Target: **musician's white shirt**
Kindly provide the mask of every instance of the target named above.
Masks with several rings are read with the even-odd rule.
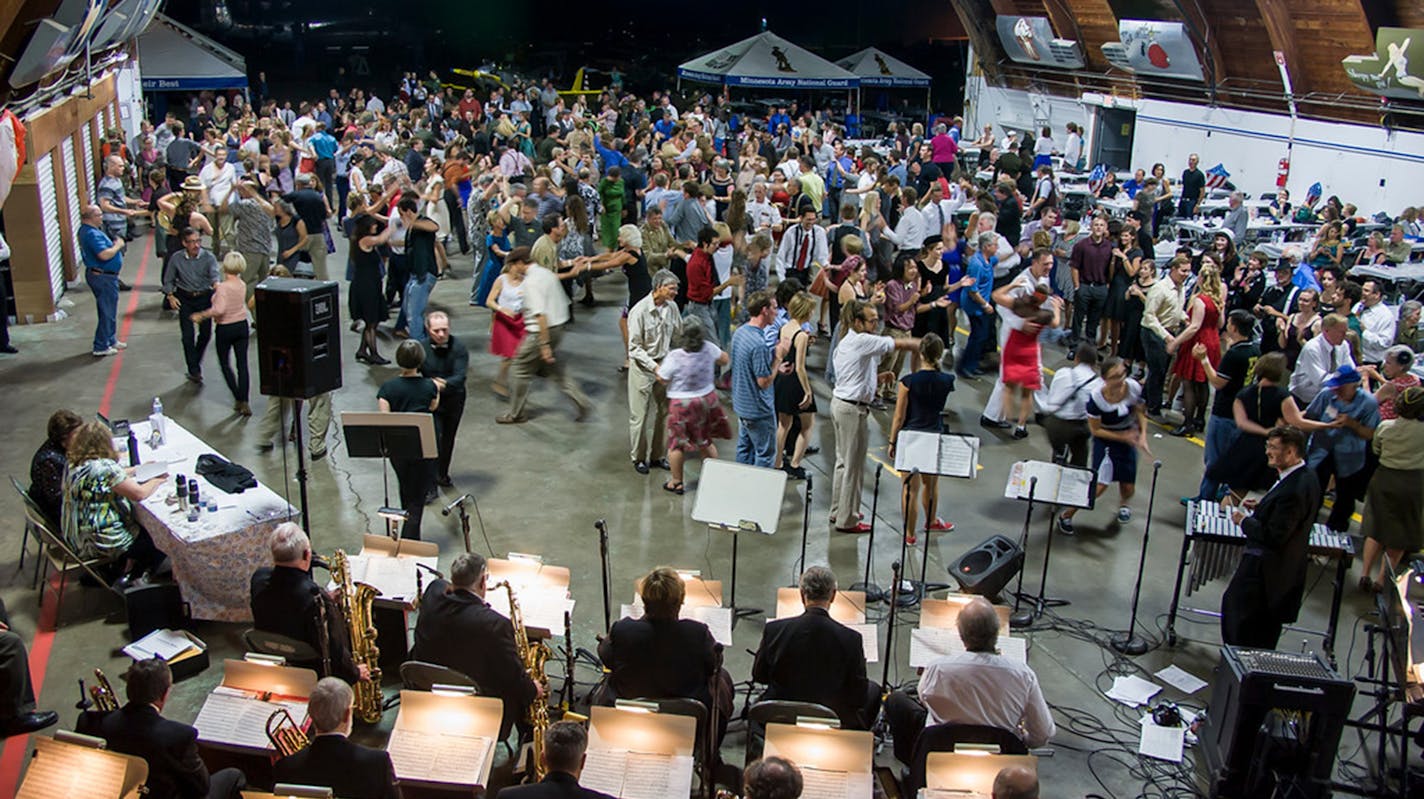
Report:
[[[1051,713],[1044,699],[1035,673],[1027,664],[1019,663],[998,654],[967,652],[939,658],[926,667],[919,681],[919,697],[928,710],[926,726],[947,723],[983,724],[1020,732],[1030,748],[1044,745],[1057,732]]]

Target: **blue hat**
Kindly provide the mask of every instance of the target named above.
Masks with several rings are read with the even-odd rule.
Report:
[[[1335,370],[1326,380],[1324,384],[1325,388],[1337,388],[1341,386],[1349,384],[1360,383],[1362,379],[1361,375],[1352,365],[1346,364]]]

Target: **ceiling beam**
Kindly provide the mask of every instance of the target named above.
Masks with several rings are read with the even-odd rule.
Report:
[[[993,0],[993,6],[986,0],[957,0],[951,4],[959,17],[977,56],[980,68],[988,80],[995,83],[1001,82],[1004,77],[998,63],[1004,56],[1003,48],[998,38],[995,20],[999,5],[1006,0]],[[1011,10],[1003,13],[1015,13]]]
[[[1297,94],[1305,94],[1310,89],[1307,85],[1305,63],[1296,44],[1296,38],[1288,0],[1254,0],[1259,12],[1273,49],[1284,55],[1291,80],[1293,92]]]
[[[1182,17],[1188,32],[1194,40],[1207,63],[1207,87],[1214,104],[1219,84],[1227,77],[1225,73],[1225,61],[1208,17],[1197,0],[1174,0],[1174,4]]]
[[[1044,0],[1045,10],[1053,28],[1060,38],[1078,41],[1081,47],[1086,47],[1080,27],[1066,0]]]

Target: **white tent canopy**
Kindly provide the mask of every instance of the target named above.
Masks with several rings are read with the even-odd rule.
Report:
[[[874,47],[870,47],[839,60],[837,65],[857,75],[860,87],[891,87],[895,88],[912,87],[928,88],[932,83],[929,75],[893,57]]]
[[[679,66],[677,72],[679,79],[722,85],[774,89],[851,89],[859,87],[859,80],[855,75],[831,62],[768,31],[764,31],[734,44],[690,60]]]
[[[171,91],[188,91],[230,89],[244,89],[248,86],[245,61],[240,55],[160,13],[138,38],[139,66],[142,88],[146,90]]]

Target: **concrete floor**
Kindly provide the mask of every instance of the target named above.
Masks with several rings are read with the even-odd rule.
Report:
[[[695,492],[677,498],[660,490],[662,472],[640,477],[627,462],[627,415],[617,325],[624,288],[620,277],[601,278],[595,311],[581,309],[561,353],[598,408],[584,423],[574,423],[569,404],[547,381],[535,384],[528,425],[504,427],[493,423],[505,404],[488,389],[497,364],[486,351],[488,312],[466,306],[470,258],[451,258],[461,279],[440,282],[431,301],[452,311],[454,332],[471,348],[470,394],[446,500],[466,491],[476,494],[492,552],[533,551],[573,570],[575,644],[592,651],[603,626],[595,519],[606,519],[611,538],[613,603],[629,601],[633,579],[658,563],[701,570],[708,579],[730,577],[729,539],[689,520]],[[1141,766],[1135,754],[1137,714],[1102,697],[1114,671],[1154,672],[1173,663],[1209,680],[1220,640],[1216,623],[1178,622],[1182,642],[1126,662],[1090,640],[1126,625],[1147,505],[1144,483],[1128,526],[1111,521],[1117,497],[1109,493],[1100,509],[1078,515],[1078,536],[1055,538],[1048,593],[1072,601],[1030,636],[1030,656],[1060,725],[1053,756],[1040,761],[1041,778],[1055,796],[1137,795],[1148,782],[1164,787],[1177,768]],[[69,318],[57,323],[11,329],[18,356],[0,356],[0,406],[13,445],[0,452],[0,469],[25,481],[32,450],[43,440],[46,416],[60,406],[90,415],[112,391],[111,418],[141,417],[157,393],[169,414],[279,492],[285,487],[296,502],[295,479],[285,471],[281,451],[259,455],[250,430],[257,422],[236,417],[212,353],[208,355],[205,386],[186,383],[176,321],[159,313],[159,264],[147,239],[131,247],[124,275],[139,288],[120,297],[121,337],[130,342],[121,362],[88,354],[95,312],[83,284],[66,294]],[[1009,466],[1017,459],[1047,456],[1041,429],[1022,443],[982,429],[975,423],[990,383],[963,384],[948,400],[953,429],[983,436],[982,470],[976,483],[943,479],[941,515],[959,525],[953,533],[935,536],[929,551],[930,580],[946,579],[946,565],[992,533],[1019,537],[1025,506],[1001,497]],[[66,597],[65,618],[43,671],[40,707],[60,709],[63,726],[73,725],[76,680],[101,666],[113,679],[125,668],[123,616],[101,592],[77,590]],[[1199,445],[1161,435],[1151,445],[1163,462],[1139,614],[1149,638],[1159,641],[1178,559],[1184,513],[1176,498],[1194,493],[1201,466]],[[374,512],[381,502],[381,471],[375,462],[348,459],[334,428],[329,457],[311,467],[310,506],[316,549],[357,548],[362,532],[378,532]],[[775,587],[793,583],[797,572],[803,484],[792,484],[783,506],[782,530],[773,538],[750,537],[741,544],[738,598],[744,604],[774,607]],[[835,568],[843,587],[861,579],[866,557],[866,537],[830,533],[825,525],[834,445],[828,418],[820,417],[813,433],[823,452],[806,460],[815,482],[807,559]],[[30,640],[37,626],[36,595],[15,568],[22,519],[19,500],[6,490],[0,497],[3,592],[15,628]],[[358,337],[343,327],[344,387],[334,396],[334,411],[375,409],[375,388],[396,370],[365,367],[352,359]],[[899,548],[898,480],[887,471],[882,478],[873,563],[875,581],[886,585]],[[222,673],[216,666],[175,686],[168,716],[190,722]],[[734,680],[746,679],[763,624],[759,618],[740,623],[725,657]],[[209,642],[214,663],[240,653],[242,626],[205,623],[196,632]],[[1329,573],[1314,567],[1302,625],[1321,630],[1330,599]],[[460,548],[456,518],[427,512],[424,537],[441,545],[443,566]],[[1369,608],[1359,592],[1347,590],[1337,654],[1353,674],[1361,653],[1347,657],[1355,617]],[[907,653],[914,612],[900,615],[889,678],[895,684],[914,680]],[[1048,523],[1046,512],[1032,524],[1026,588],[1036,589]],[[888,413],[877,413],[872,426],[871,458],[884,460]],[[1215,608],[1224,582],[1216,582],[1186,604]],[[382,746],[394,713],[378,729],[357,731],[363,741]],[[740,764],[742,735],[733,729],[723,756]],[[1160,697],[1202,706],[1210,689],[1185,698],[1169,687]],[[1318,647],[1320,638],[1291,635],[1290,646]],[[253,402],[259,415],[266,400],[257,395],[254,357]],[[828,387],[816,380],[822,408],[828,407]],[[1063,360],[1057,350],[1045,355],[1050,368]],[[591,683],[597,674],[584,666],[578,678]],[[474,546],[488,553],[476,525]],[[394,342],[382,339],[382,353],[390,357]],[[689,471],[690,488],[701,469],[694,462]],[[917,574],[921,557],[912,554],[908,562]],[[824,345],[819,345],[812,361],[824,362]],[[332,265],[344,263],[344,242]]]

